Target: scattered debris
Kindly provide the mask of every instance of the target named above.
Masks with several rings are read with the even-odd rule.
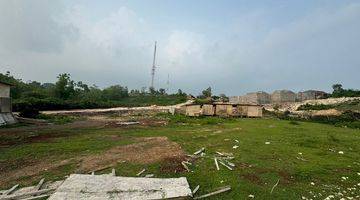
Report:
[[[150,178],[154,177],[154,174],[149,174],[145,175],[145,178]]]
[[[44,183],[45,179],[43,179],[45,178],[41,179],[37,186],[35,188],[36,190],[40,190]]]
[[[200,186],[198,184],[192,192],[193,195],[199,190]]]
[[[232,171],[233,169],[232,168],[221,161],[219,161],[219,163],[227,168]]]
[[[111,174],[112,176],[116,176],[116,172],[114,168],[113,167]]]
[[[218,158],[214,158],[214,160],[216,167],[217,170],[220,170],[217,159]]]
[[[191,165],[193,164],[187,161],[183,161],[185,164]]]
[[[137,172],[136,176],[140,176],[142,174],[147,170],[145,169],[141,170],[138,174]]]
[[[227,186],[214,192],[210,193],[197,197],[193,198],[196,199],[201,199],[205,198],[218,194],[229,191],[230,189],[231,191],[231,187],[229,186]]]
[[[15,185],[11,188],[4,192],[3,195],[9,195],[18,188],[19,184]]]
[[[24,199],[21,200],[33,200],[46,198],[50,196],[50,194],[45,194],[43,195],[35,196]]]
[[[272,188],[270,194],[272,194],[272,193],[275,188],[279,183],[280,179],[278,179],[278,181],[276,183]]]
[[[194,153],[194,155],[197,155],[201,153],[206,149],[204,147]]]
[[[0,198],[0,200],[6,200],[21,199],[25,198],[29,196],[34,196],[43,194],[51,192],[55,190],[55,188],[49,188],[51,189],[46,189],[34,191],[29,192],[25,193],[9,195],[5,195]]]
[[[107,165],[107,166],[102,167],[95,169],[97,170],[89,171],[89,173],[93,173],[97,172],[102,171],[111,167],[111,165]]]
[[[221,156],[224,156],[224,154],[220,152],[216,151],[217,154]]]
[[[225,162],[226,162],[226,164],[232,167],[233,167],[237,166],[233,163],[225,159],[222,160]]]
[[[296,157],[298,160],[307,161],[306,159],[300,157]]]
[[[183,167],[188,171],[186,172],[190,172],[190,170],[187,165],[186,165],[184,161],[181,162],[181,163]]]
[[[120,125],[133,125],[140,124],[140,122],[136,121],[132,121],[128,122],[118,122],[115,124]]]

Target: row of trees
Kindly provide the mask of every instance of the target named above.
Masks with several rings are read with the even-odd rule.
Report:
[[[21,110],[28,107],[34,107],[40,110],[49,109],[89,108],[119,106],[140,106],[157,104],[158,105],[163,105],[179,103],[186,100],[186,94],[180,90],[175,94],[167,94],[165,89],[156,90],[152,88],[148,90],[144,87],[139,90],[135,89],[130,90],[126,87],[119,85],[115,85],[102,89],[94,85],[88,85],[80,81],[77,82],[71,79],[70,74],[61,74],[57,76],[57,81],[54,83],[42,83],[34,81],[25,82],[12,76],[9,71],[4,74],[0,74],[0,81],[6,82],[12,84],[11,92],[11,96],[13,99],[13,106],[15,110]]]
[[[8,71],[5,75],[0,73],[0,80],[8,83],[12,84],[11,95],[13,99],[18,99],[30,97],[39,98],[45,98],[50,97],[57,98],[63,100],[81,99],[102,100],[112,100],[116,101],[130,96],[161,95],[168,95],[165,89],[161,88],[158,90],[151,88],[147,91],[146,87],[141,88],[140,90],[136,89],[128,90],[128,88],[120,85],[115,85],[102,89],[101,89],[95,85],[90,86],[86,84],[81,81],[75,82],[77,81],[72,80],[70,74],[65,73],[57,76],[57,81],[54,83],[42,83],[35,81],[31,81],[26,83],[19,79],[14,78]],[[182,96],[186,96],[186,94],[179,89],[177,95]]]
[[[348,89],[343,89],[343,88],[342,84],[335,84],[331,87],[333,88],[333,93],[332,91],[331,97],[337,98],[338,97],[360,97],[360,90]]]

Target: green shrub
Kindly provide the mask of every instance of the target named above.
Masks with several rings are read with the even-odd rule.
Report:
[[[199,105],[206,104],[211,104],[212,102],[212,100],[210,99],[202,99],[199,98],[195,99],[194,103],[197,104],[201,104]]]
[[[325,110],[335,108],[335,106],[333,105],[316,104],[315,105],[307,104],[305,104],[298,107],[300,108],[296,109],[300,111],[301,110]]]
[[[39,110],[33,107],[28,106],[28,107],[23,108],[20,112],[20,114],[19,112],[20,117],[29,118],[36,118],[39,114]]]
[[[296,121],[292,120],[289,122],[289,124],[294,125],[300,125],[300,123]]]

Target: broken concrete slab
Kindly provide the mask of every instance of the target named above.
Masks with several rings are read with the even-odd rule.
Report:
[[[106,175],[97,175],[71,174],[55,192],[54,194],[50,196],[49,200],[58,200],[62,199],[73,200],[80,200],[85,199],[89,200],[118,199],[186,199],[192,197],[192,192],[185,177],[177,178],[151,178],[129,177],[117,177]]]
[[[42,197],[43,196],[50,196],[49,193],[51,193],[56,190],[55,189],[61,185],[63,181],[48,182],[44,183],[43,179],[42,179],[37,186],[32,186],[20,188],[16,190],[13,191],[11,195],[3,195],[5,196],[0,195],[0,200],[13,199],[37,199]],[[41,189],[37,189],[40,184],[41,183],[42,184]],[[0,194],[5,192],[6,190],[4,191],[0,191]]]
[[[141,123],[137,121],[130,121],[128,122],[118,122],[115,124],[120,125],[125,125],[123,126],[130,125],[136,125]]]
[[[8,125],[17,123],[17,121],[13,115],[13,114],[9,112],[10,113],[0,113],[0,126],[3,125]]]

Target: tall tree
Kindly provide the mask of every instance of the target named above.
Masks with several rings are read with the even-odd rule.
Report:
[[[202,95],[206,98],[213,96],[212,95],[212,91],[211,87],[208,87],[208,88],[202,91]]]
[[[336,92],[341,92],[343,90],[342,85],[343,84],[335,84],[331,87],[333,88],[333,92],[338,93]]]
[[[75,85],[73,80],[71,80],[70,74],[65,73],[63,74],[58,75],[58,79],[55,85],[55,96],[58,98],[63,99],[65,100],[70,98],[75,92],[75,88],[74,90]]]

